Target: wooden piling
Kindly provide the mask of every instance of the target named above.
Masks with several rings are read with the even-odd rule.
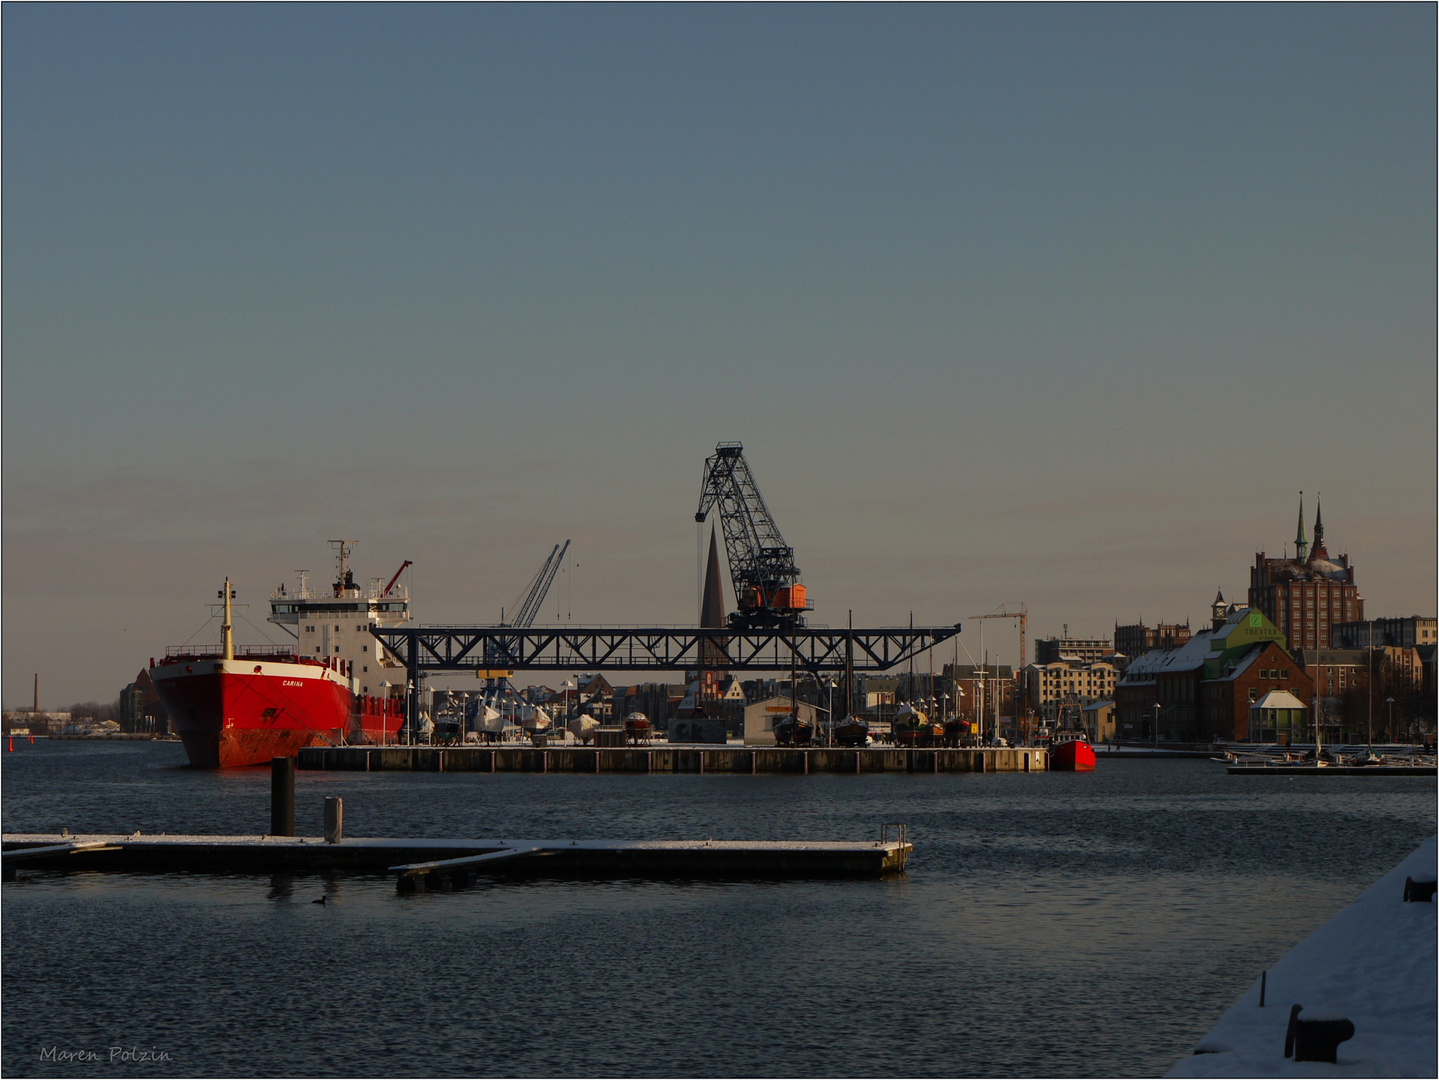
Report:
[[[294,836],[294,788],[296,759],[292,757],[277,757],[272,759],[271,822],[269,834],[276,836]]]

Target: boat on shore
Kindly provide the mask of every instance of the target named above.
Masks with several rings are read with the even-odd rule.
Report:
[[[637,744],[650,739],[653,733],[651,723],[643,712],[633,711],[624,717],[623,725],[627,741]]]
[[[811,722],[791,714],[783,717],[776,722],[773,729],[777,745],[782,747],[795,746],[806,746],[810,744],[815,733],[815,725]]]
[[[571,720],[567,726],[568,729],[578,743],[588,745],[595,737],[595,733],[600,729],[601,725],[599,721],[588,713],[584,713]]]
[[[351,548],[345,541],[331,541],[338,546],[338,576],[328,595],[311,594],[302,572],[298,589],[290,593],[283,584],[272,594],[269,621],[296,638],[294,645],[236,646],[233,639],[233,603],[237,593],[228,577],[220,591],[221,641],[219,647],[174,646],[158,663],[152,657],[148,671],[173,727],[185,747],[190,765],[201,768],[226,768],[265,764],[275,757],[292,756],[305,746],[393,742],[404,721],[405,668],[369,633],[370,626],[393,626],[409,620],[407,592],[396,588],[399,572],[383,588],[376,578],[366,590],[357,585],[347,563]]]

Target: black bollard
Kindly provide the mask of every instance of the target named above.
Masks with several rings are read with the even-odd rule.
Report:
[[[294,791],[296,758],[292,757],[277,757],[272,759],[272,778],[270,835],[281,836],[294,836]]]
[[[1292,1006],[1285,1044],[1285,1058],[1293,1057],[1295,1061],[1316,1061],[1336,1063],[1338,1045],[1354,1037],[1355,1029],[1352,1021],[1344,1017],[1330,1014],[1316,1014],[1307,1019],[1300,1018],[1303,1006],[1296,1004]]]
[[[1431,902],[1436,892],[1436,884],[1435,880],[1415,879],[1407,876],[1403,892],[1403,902]]]

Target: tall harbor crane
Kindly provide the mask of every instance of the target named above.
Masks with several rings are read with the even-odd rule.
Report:
[[[804,625],[803,612],[809,609],[803,585],[799,584],[800,570],[795,564],[793,548],[787,545],[759,490],[743,453],[742,444],[721,442],[706,462],[696,522],[703,523],[712,509],[719,512],[737,608],[727,619],[731,628],[740,629]]]
[[[529,628],[533,623],[562,563],[571,541],[567,539],[563,545],[556,544],[542,566],[526,585],[517,604],[518,612],[510,621],[506,621],[504,608],[501,613],[501,627]],[[486,650],[486,667],[477,673],[486,683],[477,702],[466,702],[466,720],[475,720],[484,707],[497,708],[506,693],[513,691],[508,682],[511,674],[492,646]]]
[[[571,541],[567,539],[562,547],[556,544],[546,561],[528,584],[517,615],[507,624],[502,611],[501,624],[522,628],[531,627],[562,563]]]

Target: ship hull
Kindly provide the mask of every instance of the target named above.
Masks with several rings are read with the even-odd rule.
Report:
[[[150,672],[158,694],[186,750],[191,765],[200,768],[226,768],[265,764],[275,757],[293,756],[304,746],[380,740],[395,735],[403,719],[399,704],[376,698],[357,698],[333,668],[299,663],[254,663],[213,658],[192,658],[157,667]]]
[[[1055,744],[1050,751],[1050,769],[1054,771],[1093,771],[1097,762],[1094,751],[1088,742],[1080,739],[1073,739]]]

